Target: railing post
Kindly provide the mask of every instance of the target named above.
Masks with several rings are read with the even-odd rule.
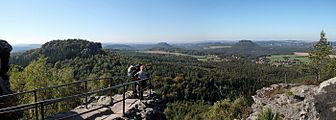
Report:
[[[88,96],[86,94],[85,99],[85,108],[88,109]],[[85,92],[88,92],[87,83],[87,81],[85,81],[84,88],[85,88]]]
[[[45,119],[44,116],[44,103],[42,101],[41,106],[41,119],[44,120]]]
[[[138,82],[139,88],[139,94],[140,100],[143,100],[143,96],[142,87],[142,81],[140,80],[139,84]]]
[[[112,78],[110,78],[109,81],[109,87],[110,87],[114,86],[112,84]],[[112,96],[113,91],[114,90],[110,89],[110,96]]]
[[[152,88],[151,79],[149,79],[149,93],[148,97],[152,96],[151,95]]]
[[[134,82],[133,86],[132,84],[133,89],[133,93],[132,91],[134,98],[138,97],[137,84],[137,82]],[[134,79],[133,81],[135,81]]]
[[[127,86],[123,85],[123,115],[125,115],[125,102],[126,98],[125,95],[126,87]]]
[[[36,120],[38,120],[38,107],[39,106],[35,105],[35,116]],[[34,101],[36,104],[37,100],[37,93],[38,92],[34,91]]]

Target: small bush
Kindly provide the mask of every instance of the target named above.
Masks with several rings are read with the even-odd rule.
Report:
[[[275,98],[277,94],[282,94],[286,92],[286,90],[291,89],[291,87],[285,87],[281,88],[275,88],[272,90],[266,92],[265,95],[267,97],[273,99]]]
[[[288,98],[289,97],[294,95],[292,91],[289,89],[288,88],[285,92],[285,94]]]
[[[267,108],[265,109],[261,112],[258,114],[257,120],[281,120],[279,113],[273,113],[271,108]]]

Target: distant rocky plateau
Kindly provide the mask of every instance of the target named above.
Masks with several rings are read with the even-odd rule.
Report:
[[[253,120],[257,119],[258,114],[265,108],[271,108],[273,112],[279,114],[282,119],[287,120],[336,120],[336,77],[331,79],[330,79],[323,82],[319,85],[312,85],[290,84],[274,84],[269,87],[266,87],[257,91],[256,95],[252,96],[254,103],[251,107],[253,109],[253,113],[248,117],[248,120]]]

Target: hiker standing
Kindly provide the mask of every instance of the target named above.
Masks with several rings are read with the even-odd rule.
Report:
[[[139,86],[140,98],[141,99],[143,99],[143,91],[142,89],[146,87],[147,87],[147,83],[146,80],[149,79],[149,75],[148,74],[145,70],[145,65],[141,64],[139,66],[140,70],[134,75],[140,80],[144,80],[145,81],[141,81],[139,84],[141,85],[141,90]]]
[[[9,63],[10,53],[12,49],[12,47],[9,43],[4,40],[0,40],[0,95],[12,94],[11,93],[13,92],[10,90],[9,77],[7,73],[9,69]],[[11,96],[1,97],[0,100],[0,108],[4,108],[14,106],[18,104],[18,97],[15,95],[9,95]],[[16,120],[23,117],[23,111],[14,111],[16,112],[12,112],[4,114],[0,114],[0,118],[6,120]]]
[[[0,76],[2,80],[0,80],[1,84],[0,88],[1,86],[2,88],[0,93],[3,94],[8,94],[9,92],[9,86],[8,88],[9,84],[9,75],[8,77],[7,73],[9,69],[9,63],[10,53],[12,49],[12,46],[4,40],[0,40]]]

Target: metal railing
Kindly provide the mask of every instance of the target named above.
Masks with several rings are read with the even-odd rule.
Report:
[[[42,120],[46,119],[45,118],[45,108],[43,108],[47,105],[53,104],[77,98],[85,97],[85,103],[86,109],[88,104],[87,96],[94,94],[108,92],[106,91],[110,91],[110,95],[112,95],[112,90],[115,90],[120,88],[123,87],[123,99],[115,102],[112,104],[120,103],[118,102],[123,102],[123,115],[125,115],[125,100],[129,98],[128,96],[126,99],[126,87],[133,84],[137,84],[139,87],[138,93],[141,100],[143,96],[142,92],[147,89],[151,89],[151,79],[146,79],[127,82],[121,81],[121,84],[115,85],[113,85],[112,80],[114,78],[97,78],[95,79],[91,79],[83,80],[65,84],[54,86],[41,88],[10,94],[8,94],[0,96],[0,99],[4,97],[12,96],[16,96],[21,95],[34,93],[34,103],[15,105],[17,106],[12,106],[0,109],[0,115],[2,114],[6,114],[14,112],[23,111],[33,109],[35,109],[35,120],[39,120],[39,116],[40,114]],[[49,99],[45,100],[40,100],[40,102],[37,98],[37,92],[42,91],[49,90],[72,85],[80,84],[84,83],[85,92],[83,93],[67,96],[60,98]],[[100,80],[109,80],[109,87],[106,87],[96,90],[89,91],[87,87],[89,87],[87,85],[89,81],[97,81]],[[86,111],[85,112],[67,116],[60,118],[56,118],[60,120],[64,119],[67,119],[85,114],[108,106],[101,106],[103,107],[96,108]],[[142,86],[141,82],[146,82],[144,81],[149,81],[149,85],[147,85],[147,87]],[[40,107],[40,111],[38,111],[39,106]],[[151,90],[150,91],[149,95],[151,94]]]

